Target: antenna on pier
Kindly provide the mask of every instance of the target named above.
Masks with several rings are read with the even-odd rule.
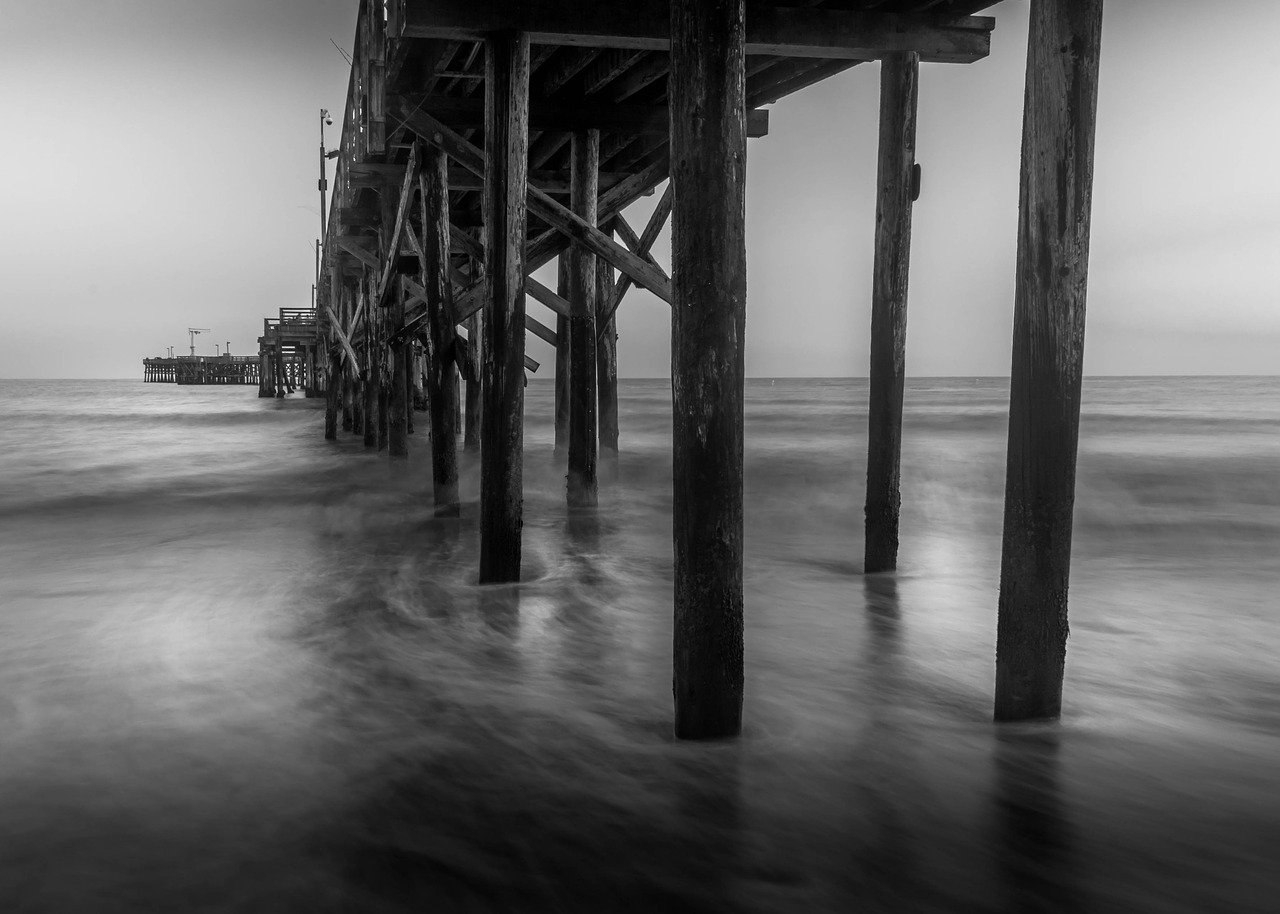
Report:
[[[195,357],[194,336],[198,334],[212,332],[207,328],[188,328],[190,344],[190,356]]]

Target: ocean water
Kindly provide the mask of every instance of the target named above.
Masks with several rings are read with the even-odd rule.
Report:
[[[196,388],[126,381],[0,381],[0,911],[10,912],[967,911],[1276,911],[1280,870],[1280,378],[1089,379],[1084,392],[1064,714],[1060,723],[995,727],[991,715],[1008,381],[964,378],[909,381],[904,426],[901,570],[891,576],[861,574],[866,381],[751,380],[747,394],[745,734],[736,741],[684,744],[671,739],[670,391],[665,381],[623,382],[621,480],[602,487],[597,524],[567,523],[563,470],[551,456],[551,385],[537,380],[528,387],[524,579],[519,586],[477,587],[477,462],[462,458],[462,520],[433,519],[424,415],[407,461],[393,462],[350,435],[325,443],[318,400],[258,400],[254,387]]]

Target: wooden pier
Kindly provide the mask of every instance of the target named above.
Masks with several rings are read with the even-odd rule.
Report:
[[[185,385],[247,385],[258,384],[260,379],[259,361],[257,357],[223,355],[214,356],[192,356],[162,357],[143,359],[144,381]]]
[[[352,430],[373,447],[385,435],[393,459],[406,455],[409,387],[424,367],[431,420],[430,454],[437,514],[458,515],[457,438],[481,451],[479,582],[518,582],[521,572],[523,416],[527,332],[555,345],[557,354],[556,444],[567,468],[566,511],[593,511],[618,464],[615,313],[631,285],[648,289],[671,306],[674,427],[674,692],[676,733],[686,739],[739,733],[743,698],[743,405],[746,284],[745,175],[748,140],[769,133],[766,105],[863,62],[880,61],[881,93],[870,375],[865,571],[890,572],[897,566],[899,473],[912,203],[921,187],[914,155],[920,64],[968,64],[988,55],[994,19],[970,15],[992,3],[961,0],[566,0],[514,3],[497,0],[365,0],[360,8],[313,328],[325,345],[308,344],[284,318],[265,327],[260,372],[263,395],[282,394],[282,365],[304,365],[303,381],[327,389],[325,437]],[[1033,0],[1025,101],[1005,543],[998,613],[996,716],[1000,719],[1055,717],[1060,713],[1088,248],[1101,0]],[[671,277],[650,251],[668,217],[674,227]],[[660,189],[662,196],[647,225],[630,225],[629,204]],[[529,275],[558,256],[561,280],[553,291]],[[465,386],[465,419],[454,420],[459,378]]]

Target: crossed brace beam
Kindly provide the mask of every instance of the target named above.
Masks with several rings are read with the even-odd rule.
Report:
[[[574,242],[579,243],[626,275],[630,275],[635,284],[649,289],[665,301],[671,302],[670,278],[656,264],[630,251],[537,188],[530,185],[527,189],[528,210]],[[424,140],[447,154],[451,159],[483,179],[486,164],[484,152],[447,126],[425,112],[413,107],[402,99],[393,104],[393,114],[406,126]]]

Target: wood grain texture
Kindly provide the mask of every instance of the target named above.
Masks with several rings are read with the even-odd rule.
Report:
[[[912,203],[912,176],[915,157],[919,59],[917,54],[895,54],[882,61],[874,266],[873,271],[865,524],[864,569],[868,574],[895,569],[897,564],[900,499],[900,465]]]
[[[525,250],[528,142],[529,40],[523,33],[504,32],[488,35],[485,40],[486,102],[484,224],[488,316],[484,374],[481,462],[481,507],[480,584],[520,580],[523,497],[523,431],[525,331]]]
[[[997,642],[995,719],[1005,720],[1056,718],[1060,715],[1068,628],[1067,604],[1082,370],[1102,0],[1042,0],[1032,6],[1024,107],[1008,450]]]
[[[734,736],[740,731],[743,694],[743,422],[746,267],[745,235],[744,10],[742,0],[690,0],[671,4],[671,160],[673,203],[672,393],[673,397],[674,662],[675,733],[680,739]]]
[[[450,272],[450,231],[447,157],[440,150],[428,147],[423,152],[423,167],[420,180],[423,231],[422,246],[422,276],[427,295],[427,335],[429,340],[427,391],[430,415],[434,512],[436,516],[455,517],[460,515],[459,481],[456,448],[457,427],[455,405],[458,393],[453,355],[455,332],[452,316],[452,280]]]
[[[595,342],[598,436],[599,446],[597,475],[602,481],[610,482],[618,480],[619,464],[618,446],[619,436],[617,361],[617,336],[612,304],[614,271],[606,261],[598,258],[596,262],[596,311],[598,323]]]
[[[595,507],[598,500],[597,464],[596,341],[595,321],[596,258],[590,249],[578,242],[570,248],[569,263],[570,342],[567,501],[571,508]],[[574,132],[571,142],[571,210],[587,224],[596,226],[600,135],[596,130]]]

